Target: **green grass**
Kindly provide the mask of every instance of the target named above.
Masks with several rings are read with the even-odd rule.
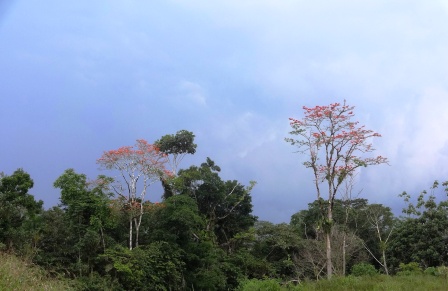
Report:
[[[258,290],[284,291],[288,290],[295,291],[324,291],[328,290],[335,291],[412,291],[444,291],[448,290],[448,280],[444,277],[439,277],[428,275],[420,274],[408,276],[392,276],[380,275],[369,277],[354,277],[352,276],[335,278],[331,280],[323,280],[316,282],[303,282],[296,286],[292,286],[288,287],[275,284],[275,280],[251,280],[244,283],[240,289],[241,291]]]
[[[0,291],[6,291],[13,290],[17,291],[28,290],[72,290],[67,282],[50,278],[44,270],[34,265],[29,264],[13,255],[10,254],[0,253]]]
[[[378,291],[382,290],[387,291],[392,291],[431,290],[435,291],[439,290],[444,291],[448,290],[448,282],[445,278],[426,275],[396,276],[390,277],[392,276],[378,275],[380,276],[366,277],[353,277],[351,276],[343,278],[336,278],[330,281],[324,280],[317,282],[303,284],[303,286],[299,286],[296,290],[342,290],[347,291],[352,290],[361,291],[366,290]]]

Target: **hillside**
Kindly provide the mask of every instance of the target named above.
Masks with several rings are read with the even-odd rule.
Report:
[[[0,253],[0,290],[72,290],[66,282],[54,279],[48,277],[47,273],[39,267],[29,264],[13,255],[10,254]]]

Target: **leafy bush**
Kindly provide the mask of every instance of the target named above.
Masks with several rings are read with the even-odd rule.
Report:
[[[100,256],[106,266],[107,273],[113,280],[117,280],[126,290],[147,290],[147,286],[151,286],[151,290],[177,290],[181,289],[182,283],[182,272],[185,264],[181,261],[181,256],[180,251],[176,247],[165,242],[155,242],[146,246],[136,247],[132,251],[124,247],[117,245],[114,248],[106,249],[105,254]]]
[[[437,276],[439,275],[437,269],[438,268],[432,267],[427,267],[429,268],[425,269],[424,274],[428,275]]]
[[[440,266],[438,267],[428,267],[424,272],[425,275],[438,276],[443,277],[448,279],[448,267],[444,266]]]
[[[264,279],[266,280],[250,279],[252,280],[247,280],[242,282],[238,290],[243,291],[281,291],[282,289],[278,281],[274,279]]]
[[[77,290],[99,291],[110,290],[122,290],[122,288],[118,282],[113,280],[110,276],[102,276],[96,273],[92,273],[88,276],[80,277],[70,282],[72,286]]]
[[[354,265],[351,270],[351,274],[354,276],[360,277],[361,276],[373,276],[378,274],[378,272],[373,265],[365,263],[361,263]]]
[[[446,279],[448,279],[448,267],[444,266],[440,266],[438,267],[437,268],[437,272],[438,276],[443,277]]]
[[[407,264],[401,263],[399,265],[399,272],[396,274],[398,275],[403,276],[413,275],[422,273],[422,269],[420,268],[418,263],[414,262],[412,262]]]

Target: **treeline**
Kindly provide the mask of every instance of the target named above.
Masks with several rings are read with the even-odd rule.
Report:
[[[60,204],[47,210],[29,192],[34,182],[26,171],[19,169],[10,175],[2,174],[0,178],[0,248],[4,251],[13,252],[41,266],[54,275],[69,278],[76,289],[83,290],[235,290],[246,280],[275,278],[284,283],[299,283],[306,279],[318,280],[326,276],[325,219],[322,215],[322,201],[315,201],[292,216],[290,223],[276,224],[259,220],[252,213],[251,191],[255,183],[245,186],[235,180],[223,180],[220,176],[220,167],[208,157],[204,163],[177,170],[182,155],[194,153],[193,133],[181,131],[174,135],[167,135],[154,143],[158,147],[148,147],[146,143],[139,144],[144,148],[110,151],[110,161],[119,162],[128,161],[133,168],[120,168],[108,167],[121,173],[121,179],[100,175],[94,180],[69,168],[53,183],[60,191]],[[407,193],[401,194],[407,204],[402,217],[395,217],[389,207],[379,204],[370,204],[367,199],[336,199],[333,208],[334,223],[331,228],[333,273],[341,276],[350,274],[360,266],[371,265],[381,272],[392,275],[399,271],[400,265],[414,262],[424,269],[448,264],[448,199],[436,199],[438,183],[434,183],[429,192],[423,191],[414,204]],[[141,198],[142,193],[132,188],[142,189],[144,174],[163,184],[162,203],[153,203]],[[157,159],[157,171],[146,172],[154,161],[147,158],[147,153],[157,154],[175,166],[176,172],[164,170]],[[141,179],[134,184],[128,179],[142,174]],[[147,165],[139,168],[143,160]]]

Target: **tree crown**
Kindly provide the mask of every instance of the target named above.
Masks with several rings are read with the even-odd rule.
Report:
[[[359,125],[359,121],[353,121],[354,113],[354,106],[346,105],[345,100],[343,104],[335,103],[325,106],[321,106],[309,107],[303,106],[304,113],[304,117],[301,119],[290,118],[290,124],[293,130],[289,133],[299,138],[286,138],[285,140],[299,148],[299,152],[308,154],[310,159],[303,163],[304,165],[313,169],[319,181],[332,181],[333,185],[340,185],[347,176],[353,174],[357,167],[387,163],[387,159],[381,156],[367,157],[364,155],[374,151],[372,144],[368,142],[371,137],[380,137],[380,134]]]

